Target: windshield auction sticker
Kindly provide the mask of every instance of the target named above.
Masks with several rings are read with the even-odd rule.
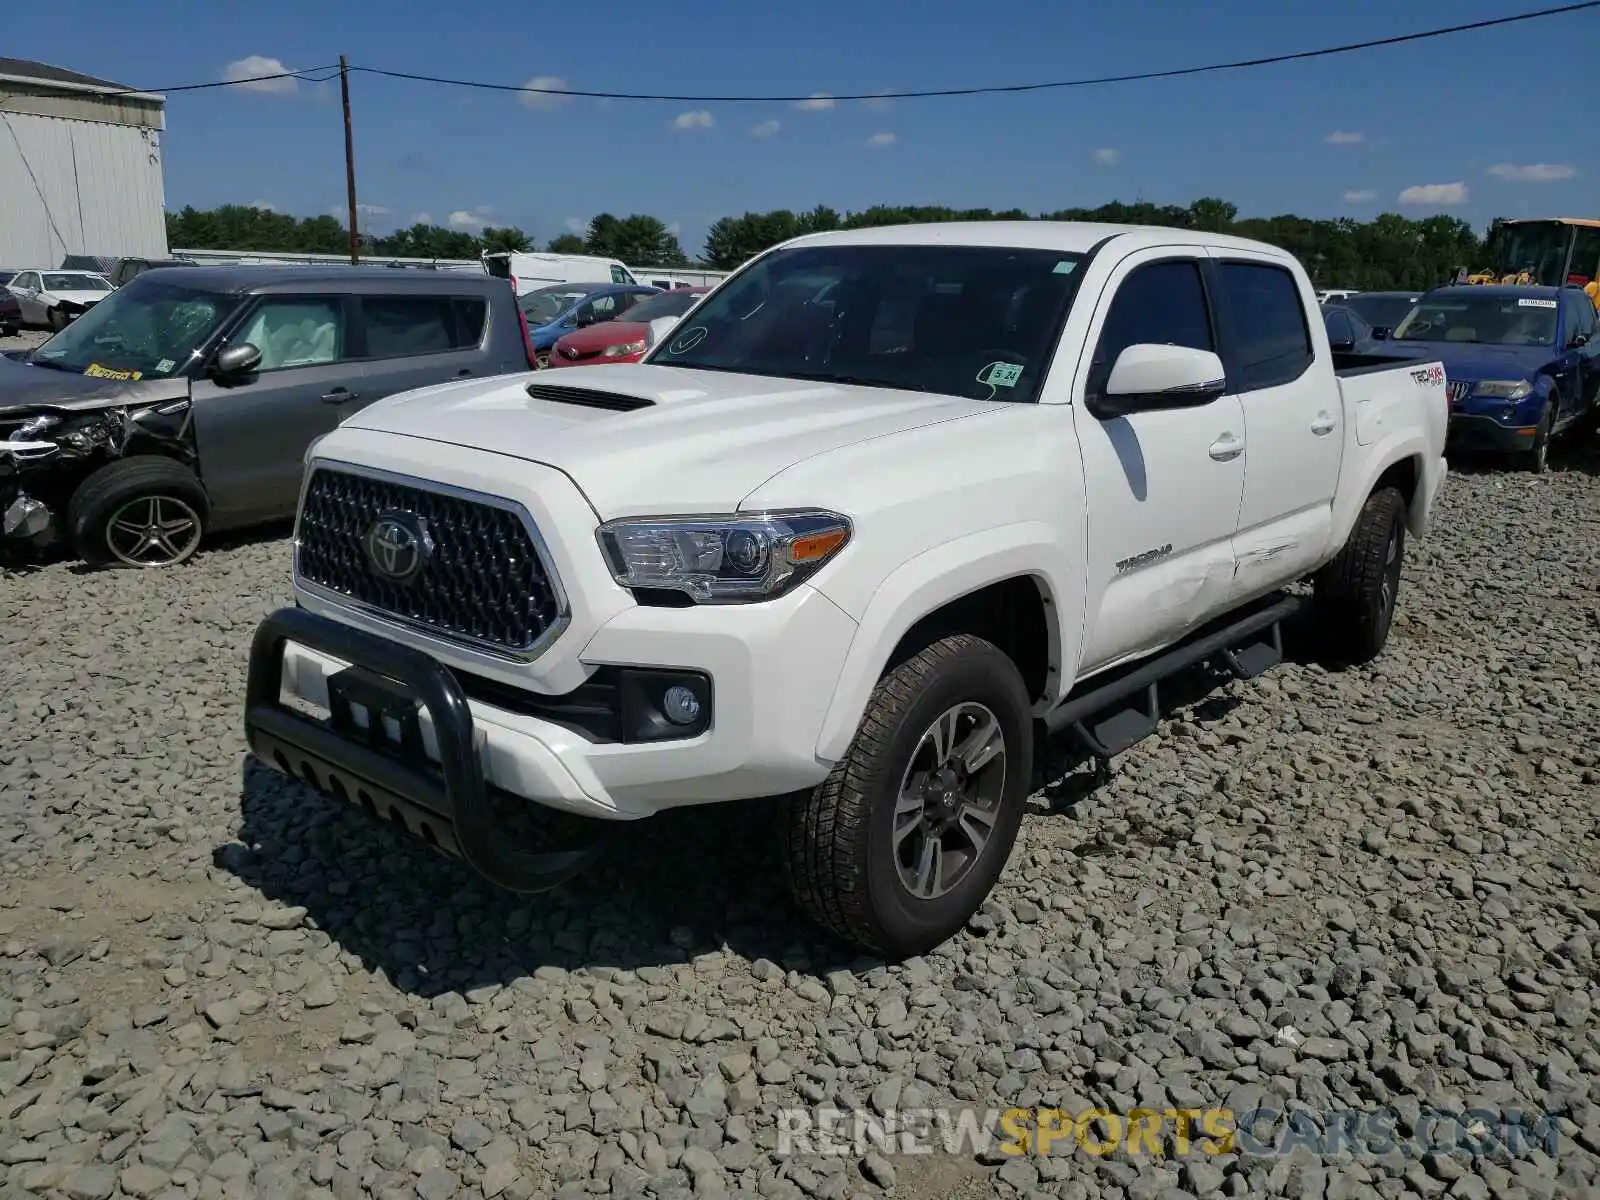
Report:
[[[104,367],[97,363],[92,363],[82,372],[85,376],[119,381],[138,380],[142,378],[142,372],[135,370],[120,370]]]
[[[1519,298],[1517,302],[1519,307],[1529,307],[1547,309],[1554,309],[1558,307],[1558,302],[1552,299]]]

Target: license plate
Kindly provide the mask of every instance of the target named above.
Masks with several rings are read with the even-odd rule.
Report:
[[[419,702],[413,694],[395,682],[359,667],[349,667],[328,678],[330,723],[338,733],[414,762],[427,761],[419,717]],[[358,720],[358,710],[364,720]]]

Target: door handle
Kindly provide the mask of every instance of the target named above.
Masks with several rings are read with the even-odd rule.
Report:
[[[1244,441],[1230,432],[1224,434],[1211,444],[1209,448],[1209,455],[1213,460],[1221,462],[1230,461],[1238,457],[1244,450]]]
[[[1311,430],[1315,435],[1322,436],[1332,432],[1336,426],[1335,418],[1329,413],[1324,411],[1319,413],[1310,426]]]
[[[340,386],[320,396],[322,401],[332,404],[338,404],[358,398],[356,393]]]

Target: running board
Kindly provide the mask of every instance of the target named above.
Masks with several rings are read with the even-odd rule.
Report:
[[[1071,695],[1043,718],[1050,734],[1069,733],[1082,748],[1103,763],[1156,733],[1160,719],[1159,682],[1187,668],[1216,659],[1239,680],[1253,678],[1283,662],[1282,622],[1298,611],[1304,602],[1300,598],[1287,596],[1269,600],[1219,625],[1203,628],[1184,642],[1145,661],[1134,664],[1107,681],[1091,680],[1082,692]]]

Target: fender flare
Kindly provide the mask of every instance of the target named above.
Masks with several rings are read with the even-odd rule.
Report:
[[[1419,538],[1425,535],[1437,480],[1428,475],[1431,450],[1425,435],[1412,431],[1398,431],[1367,447],[1359,486],[1342,486],[1334,510],[1329,542],[1323,556],[1325,562],[1337,555],[1348,539],[1362,509],[1382,475],[1401,462],[1413,460],[1417,473],[1417,485],[1409,506],[1407,520],[1408,532]]]
[[[1064,663],[1076,664],[1082,635],[1085,579],[1075,547],[1064,544],[1058,527],[1031,520],[973,533],[923,552],[900,564],[876,587],[859,619],[816,743],[818,761],[834,763],[844,756],[887,661],[905,634],[920,620],[949,603],[1007,579],[1026,577],[1034,580],[1046,607],[1051,699],[1061,693]],[[1071,568],[1075,557],[1081,569]]]

